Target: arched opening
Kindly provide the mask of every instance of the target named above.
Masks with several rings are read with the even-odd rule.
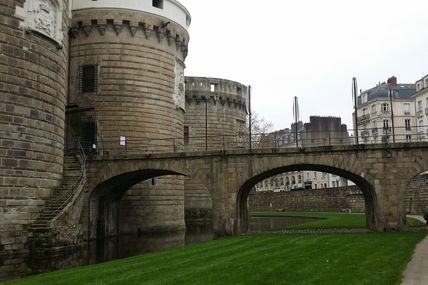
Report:
[[[239,190],[237,198],[237,211],[239,231],[242,232],[248,232],[248,196],[255,184],[268,178],[286,172],[293,172],[310,171],[334,174],[335,175],[351,181],[360,189],[363,194],[365,205],[365,218],[368,229],[376,230],[378,224],[376,212],[377,210],[377,198],[373,186],[365,179],[361,176],[342,169],[324,165],[302,164],[298,164],[296,165],[291,165],[272,169],[257,175],[251,178],[244,183]],[[300,184],[296,184],[293,186],[297,186]]]
[[[120,212],[122,199],[128,190],[133,186],[141,182],[146,181],[146,183],[153,183],[154,179],[161,176],[178,177],[183,176],[183,174],[174,172],[169,170],[164,170],[146,169],[125,173],[109,179],[97,185],[90,195],[88,209],[89,209],[88,220],[88,240],[113,236],[115,236],[121,233],[120,228],[122,227],[127,230],[132,227],[138,230],[138,225],[133,224],[135,221],[122,218]],[[169,218],[167,214],[162,217],[158,217],[160,220]],[[177,201],[182,201],[184,197],[176,197]],[[181,208],[177,207],[178,212],[184,210]]]

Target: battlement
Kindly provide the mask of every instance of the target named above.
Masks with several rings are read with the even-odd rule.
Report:
[[[102,8],[98,9],[90,9],[73,11],[71,34],[76,38],[81,32],[84,36],[88,37],[95,33],[99,36],[104,36],[107,30],[113,30],[113,35],[120,36],[126,31],[126,35],[130,37],[142,38],[148,40],[154,40],[161,44],[165,42],[170,46],[175,45],[177,51],[181,51],[184,59],[187,56],[189,35],[186,29],[179,25],[164,18],[144,12],[127,10]]]
[[[113,9],[133,10],[142,12],[151,13],[149,14],[160,16],[170,21],[173,21],[182,27],[183,27],[187,32],[191,22],[191,18],[190,14],[186,8],[176,0],[159,0],[155,1],[151,0],[125,1],[121,0],[104,0],[100,1],[86,0],[74,0],[72,7],[73,12],[75,11],[87,9],[94,9],[98,10],[106,8]]]
[[[204,102],[215,104],[219,103],[223,106],[227,105],[227,106],[246,110],[246,102],[247,86],[241,84],[237,82],[224,79],[201,77],[185,77],[186,89],[186,103],[191,105],[194,101],[197,104]]]

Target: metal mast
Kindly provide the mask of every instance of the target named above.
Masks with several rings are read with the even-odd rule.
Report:
[[[299,147],[298,140],[298,128],[299,114],[299,110],[298,99],[296,95],[294,98],[293,109],[293,113],[295,124],[295,131],[296,147]]]
[[[358,128],[357,106],[357,78],[353,77],[352,82],[352,95],[354,103],[354,111],[355,129],[355,135],[356,143],[358,146],[359,142],[358,133]]]

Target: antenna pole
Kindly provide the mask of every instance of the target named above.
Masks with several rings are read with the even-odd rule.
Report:
[[[249,122],[249,148],[251,151],[252,147],[252,122],[251,105],[251,87],[249,84],[248,89],[248,97],[249,103],[248,101]]]
[[[295,133],[296,145],[297,149],[299,147],[298,138],[298,127],[299,113],[298,100],[297,96],[294,97],[293,112],[295,123]]]
[[[358,125],[357,106],[357,80],[354,76],[352,80],[353,81],[352,90],[352,94],[354,102],[354,111],[355,129],[355,136],[357,146],[359,144],[358,131]]]

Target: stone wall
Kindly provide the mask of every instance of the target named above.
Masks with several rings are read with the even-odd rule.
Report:
[[[250,211],[263,210],[274,210],[283,209],[286,211],[333,211],[337,212],[349,209],[353,212],[365,212],[365,207],[364,198],[362,193],[357,186],[351,186],[347,187],[343,187],[324,189],[318,189],[294,191],[282,192],[259,192],[251,191],[248,200]]]
[[[185,105],[184,100],[184,61],[187,55],[188,33],[183,27],[172,21],[143,11],[104,8],[102,9],[84,9],[73,11],[70,68],[70,128],[70,132],[90,142],[85,142],[89,147],[96,144],[96,152],[105,155],[144,153],[171,152],[182,149]],[[98,192],[96,199],[103,199],[104,211],[94,199],[91,211],[91,226],[101,225],[105,230],[105,235],[114,235],[118,233],[135,233],[139,231],[184,230],[184,178],[172,176],[155,178],[155,185],[150,181],[134,185],[121,196],[114,195],[124,190],[122,185],[116,185],[117,189]],[[82,88],[82,70],[87,65],[95,66],[95,89],[88,92]],[[93,124],[92,134],[85,133],[84,124]],[[97,216],[100,211],[104,213],[104,219]]]
[[[200,77],[185,77],[186,87],[185,95],[186,109],[184,125],[185,131],[184,147],[186,151],[211,150],[234,149],[245,146],[242,132],[244,131],[246,119],[246,97],[247,87],[237,82],[223,79]],[[196,220],[210,220],[212,217],[212,202],[211,195],[207,189],[203,182],[190,179],[185,179],[185,217],[187,221]]]
[[[199,77],[186,77],[186,111],[184,124],[188,129],[188,139],[184,146],[186,150],[219,150],[227,148],[236,148],[242,146],[242,132],[244,131],[246,119],[246,97],[247,87],[239,83],[232,81],[223,79]]]
[[[6,0],[0,2],[0,171],[0,252],[23,251],[26,246],[28,235],[26,228],[36,217],[55,187],[59,185],[62,177],[66,95],[67,97],[67,72],[69,13],[68,0],[48,1],[42,8],[53,16],[49,18],[42,17],[41,2],[37,0]]]
[[[421,215],[425,209],[428,209],[428,174],[424,174],[414,177],[410,183],[407,188],[405,203],[407,213],[416,214]]]

